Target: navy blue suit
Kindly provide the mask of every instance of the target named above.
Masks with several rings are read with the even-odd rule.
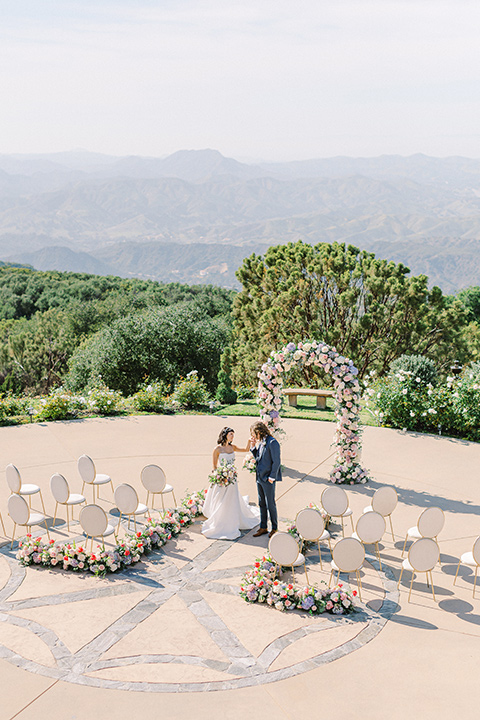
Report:
[[[278,523],[277,510],[275,500],[275,486],[277,482],[282,480],[280,453],[280,446],[277,440],[270,435],[265,438],[265,444],[258,448],[254,447],[250,450],[256,459],[256,476],[258,499],[261,514],[260,521],[260,527],[267,530],[267,510],[272,526],[272,530],[277,530]],[[271,483],[268,478],[274,478],[275,482]]]

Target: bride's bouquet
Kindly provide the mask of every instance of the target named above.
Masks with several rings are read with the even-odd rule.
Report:
[[[227,486],[233,484],[237,481],[237,471],[233,463],[229,462],[220,461],[217,467],[209,476],[209,481],[211,485]]]
[[[243,462],[242,468],[246,470],[251,473],[255,473],[256,471],[256,460],[252,453],[250,452],[246,454],[246,455]]]

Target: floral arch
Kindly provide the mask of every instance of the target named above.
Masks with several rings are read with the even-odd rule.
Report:
[[[297,344],[290,342],[280,351],[274,351],[262,366],[258,376],[258,401],[261,419],[272,431],[279,431],[280,415],[284,400],[283,391],[283,374],[295,366],[299,367],[315,365],[333,376],[336,405],[334,410],[337,421],[336,433],[334,439],[337,449],[335,464],[329,478],[331,482],[342,484],[366,483],[368,479],[368,473],[359,463],[361,447],[361,428],[359,424],[360,398],[360,385],[357,377],[358,371],[351,360],[340,355],[334,348],[316,340]]]

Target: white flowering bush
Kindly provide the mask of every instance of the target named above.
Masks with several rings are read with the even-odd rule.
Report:
[[[160,414],[169,411],[169,404],[167,400],[167,389],[164,383],[159,381],[149,383],[145,382],[141,387],[138,392],[131,397],[132,404],[135,409],[141,412],[159,413]]]
[[[61,387],[52,391],[50,395],[40,400],[40,406],[37,415],[37,419],[41,421],[52,420],[62,420],[74,418],[87,409],[87,400],[83,397],[74,395],[66,391]]]
[[[361,431],[359,420],[361,389],[357,376],[358,372],[351,360],[340,355],[335,349],[313,340],[302,343],[289,343],[282,350],[274,352],[262,366],[258,376],[258,400],[261,418],[277,435],[280,429],[281,410],[284,402],[283,389],[283,375],[294,367],[309,366],[316,366],[332,376],[336,402],[335,413],[337,424],[334,440],[337,450],[335,464],[330,476],[330,481],[339,484],[365,483],[368,479],[368,472],[359,462],[361,447]]]
[[[186,409],[190,409],[207,405],[209,401],[209,393],[203,379],[199,378],[197,370],[193,370],[183,379],[176,385],[172,398],[179,406]]]
[[[123,399],[120,392],[112,390],[104,385],[99,385],[87,391],[86,398],[86,404],[90,412],[101,415],[113,415],[118,413],[121,409]]]

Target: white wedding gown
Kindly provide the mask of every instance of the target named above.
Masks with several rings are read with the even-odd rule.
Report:
[[[248,496],[242,497],[239,490],[238,482],[227,486],[210,485],[206,497],[203,508],[203,514],[208,518],[202,525],[202,534],[208,538],[234,540],[240,536],[240,530],[253,528],[260,523],[260,509],[248,505]],[[235,459],[235,452],[230,453],[220,453],[218,461],[233,463]]]

